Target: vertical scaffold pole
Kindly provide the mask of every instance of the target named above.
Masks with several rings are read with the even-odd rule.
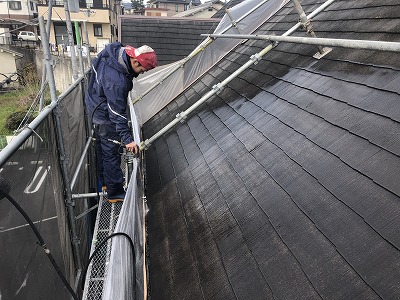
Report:
[[[44,67],[42,67],[42,75],[40,96],[39,107],[39,112],[43,110],[44,104],[45,87],[46,83],[46,68]],[[49,1],[48,8],[48,14],[46,26],[46,33],[47,41],[51,40],[50,39],[50,29],[52,14],[52,7],[53,1]],[[44,35],[42,32],[42,36]],[[42,64],[45,65],[45,63]]]
[[[87,59],[88,67],[90,67],[91,62],[90,55],[90,51],[89,40],[87,28],[87,22],[85,21],[83,21],[83,25],[85,37],[87,53]]]
[[[78,69],[76,59],[75,49],[75,45],[73,36],[73,32],[70,15],[68,4],[68,0],[64,0],[64,7],[66,18],[66,24],[68,36],[68,41],[70,48],[71,58],[73,77],[75,82],[78,78]]]
[[[78,21],[74,21],[75,31],[76,38],[77,42],[78,53],[81,76],[84,76],[85,71],[84,70],[84,66],[82,54],[82,47],[80,30]]]
[[[61,165],[62,178],[65,189],[65,199],[69,224],[72,245],[75,258],[76,267],[79,272],[82,268],[82,263],[80,255],[80,240],[77,233],[77,229],[75,219],[75,213],[74,211],[75,203],[72,197],[71,184],[68,174],[68,162],[65,150],[61,127],[61,122],[60,118],[61,112],[59,107],[57,104],[53,110],[53,118],[55,125],[57,143]],[[46,30],[44,24],[44,19],[42,15],[39,19],[39,26],[43,36],[43,50],[46,63],[46,67],[48,76],[50,92],[52,103],[56,103],[57,101],[56,89],[53,70],[51,62],[52,62]]]
[[[299,15],[299,20],[303,27],[306,31],[308,35],[314,38],[316,38],[317,37],[314,31],[310,20],[306,15],[299,1],[297,0],[290,0],[293,4],[295,9]],[[318,45],[317,45],[319,56],[315,58],[320,58],[328,53],[333,49],[329,48],[323,48],[322,46]]]

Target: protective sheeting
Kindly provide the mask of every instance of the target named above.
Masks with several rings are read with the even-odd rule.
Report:
[[[57,113],[60,119],[62,138],[64,146],[65,154],[68,164],[67,168],[68,176],[70,181],[77,169],[78,163],[84,151],[86,139],[85,115],[83,103],[84,93],[83,81],[62,99],[59,102],[59,109]],[[69,262],[69,272],[71,280],[75,280],[77,266],[73,263],[74,259],[74,252],[71,245],[71,230],[67,223],[68,217],[64,200],[56,202],[57,214],[60,218],[59,225],[59,229],[62,240],[62,251],[64,260]],[[85,216],[75,221],[80,241],[81,258],[83,265],[88,253],[88,248],[87,237],[90,224],[89,216]],[[89,175],[83,168],[77,178],[76,183],[72,192],[76,193],[88,191],[89,181]],[[75,206],[74,211],[76,217],[88,209],[87,200],[80,198],[75,201]],[[59,184],[63,184],[61,177],[54,178]],[[63,188],[59,188],[57,192],[61,194],[60,199],[64,198],[62,194]],[[54,157],[59,161],[60,157]],[[54,176],[53,171],[50,176]]]
[[[135,109],[140,125],[144,124],[147,121],[171,101],[198,78],[241,42],[239,39],[221,39],[213,41],[207,38],[187,57],[194,57],[188,61],[185,59],[160,70],[157,68],[147,76],[135,81],[134,87],[132,93],[132,99],[137,98],[158,82],[163,82],[148,93],[139,101],[135,105]],[[267,1],[255,0],[248,0],[230,9],[228,14],[224,16],[214,33],[218,34],[225,33],[238,34],[236,33],[247,34],[251,33],[267,20],[288,2],[288,0]],[[234,20],[236,27],[231,27]],[[174,73],[165,79],[172,71]],[[228,16],[232,16],[233,20]]]
[[[112,239],[112,247],[104,284],[102,299],[142,299],[147,294],[144,288],[146,288],[143,247],[143,214],[146,209],[140,196],[142,191],[138,162],[134,159],[133,170],[125,198],[114,233],[122,232],[130,236],[134,244],[134,257],[128,239],[124,236],[117,236]],[[191,60],[184,64],[186,60],[182,60],[172,64],[158,68],[150,72],[148,76],[135,79],[134,88],[130,95],[132,99],[136,99],[146,93],[143,99],[131,106],[131,117],[135,141],[140,142],[140,126],[148,120],[206,71],[216,63],[241,41],[220,39],[212,43]],[[236,28],[230,27],[231,21],[227,15],[222,21],[215,33],[244,33],[250,33],[282,7],[288,1],[262,1],[250,0],[232,9],[231,15],[236,20],[242,19]],[[212,41],[206,39],[193,53]],[[250,14],[247,13],[258,5],[260,7]],[[148,92],[149,87],[157,87]]]
[[[63,180],[60,170],[60,155],[58,149],[54,115],[48,114],[30,136],[1,167],[1,176],[10,182],[11,186],[10,194],[25,211],[34,223],[47,245],[60,269],[72,286],[75,282],[77,267],[72,249],[70,232],[65,205]],[[0,204],[0,249],[1,253],[0,268],[0,299],[53,299],[56,294],[58,299],[72,299],[70,295],[40,246],[36,245],[37,239],[27,222],[7,199],[1,199]],[[65,157],[68,161],[68,173],[72,177],[85,145],[85,123],[83,105],[82,85],[80,84],[59,102],[58,115],[61,121],[61,130],[65,145]],[[81,252],[78,254],[84,262],[87,248],[87,219],[83,217],[77,220],[77,226]],[[87,173],[81,171],[75,189],[81,191],[87,190],[88,180]],[[76,200],[75,213],[77,216],[86,210],[85,200]]]
[[[134,249],[132,249],[127,237],[119,235],[112,238],[112,246],[103,292],[102,299],[143,299],[145,294],[144,273],[143,234],[143,217],[144,207],[143,200],[141,196],[142,188],[138,159],[133,159],[132,172],[126,193],[125,201],[123,203],[115,229],[113,233],[126,233],[132,240],[134,245]],[[131,105],[131,118],[135,141],[140,141],[138,124]]]

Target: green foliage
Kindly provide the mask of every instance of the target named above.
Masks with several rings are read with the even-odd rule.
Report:
[[[132,9],[136,10],[143,9],[144,7],[143,0],[131,0],[132,5]]]
[[[0,150],[4,149],[7,144],[7,140],[5,135],[0,135]]]
[[[11,113],[7,118],[5,125],[6,128],[11,131],[17,130],[19,126],[22,122],[27,123],[31,122],[34,118],[32,115],[28,116],[26,116],[27,111],[18,111]]]
[[[17,116],[24,114],[24,116],[34,100],[38,97],[40,89],[40,83],[34,65],[29,65],[19,72],[21,74],[20,79],[20,88],[16,90],[11,90],[7,92],[0,93],[0,135],[13,135],[13,131],[19,126],[13,123],[17,123],[18,119],[22,120],[23,118]],[[46,100],[50,98],[48,88],[45,95]],[[7,126],[7,120],[9,123]]]

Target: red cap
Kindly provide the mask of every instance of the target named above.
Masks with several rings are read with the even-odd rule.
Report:
[[[142,47],[137,48],[131,47],[133,46],[126,45],[125,47],[125,51],[127,55],[133,58],[136,58],[141,65],[147,70],[154,69],[157,65],[157,57],[155,51],[150,47],[146,45],[140,46]]]

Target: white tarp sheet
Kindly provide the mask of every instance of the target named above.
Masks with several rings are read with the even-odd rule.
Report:
[[[184,59],[173,64],[156,68],[150,72],[148,76],[140,76],[138,80],[135,80],[132,95],[132,99],[136,99],[156,83],[162,80],[162,83],[155,88],[134,105],[139,120],[139,124],[143,124],[147,121],[171,101],[198,78],[241,42],[239,39],[217,39],[196,55],[182,66]],[[232,21],[226,13],[214,33],[219,34],[250,34],[273,15],[289,1],[287,0],[247,0],[235,6],[229,10],[232,17],[237,23],[237,28],[232,26]],[[209,38],[206,38],[192,53],[197,52],[197,49],[207,44]],[[167,79],[163,80],[170,72],[173,73]],[[255,10],[249,14],[254,8]]]

